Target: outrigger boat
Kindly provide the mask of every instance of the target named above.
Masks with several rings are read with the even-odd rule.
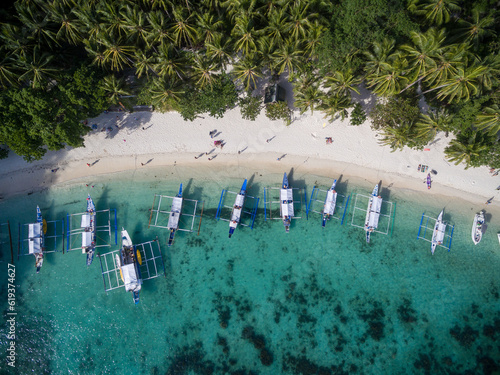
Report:
[[[133,299],[136,305],[139,303],[139,293],[141,289],[142,280],[139,266],[142,262],[140,253],[133,244],[127,231],[122,228],[121,237],[122,235],[122,247],[118,255],[116,253],[116,263],[120,271],[120,275],[125,287],[125,290],[133,292]]]
[[[229,239],[234,232],[240,221],[244,204],[246,193],[247,183],[247,179],[245,179],[239,193],[236,197],[234,206],[233,207],[231,215],[231,219],[229,223]]]
[[[284,173],[283,181],[282,183],[282,187],[280,190],[280,206],[281,216],[287,233],[289,232],[289,228],[291,223],[291,219],[294,215],[293,198],[293,189],[289,187],[288,179],[286,173]]]
[[[90,266],[93,260],[95,252],[96,240],[96,226],[95,219],[96,215],[94,202],[89,194],[87,200],[87,206],[86,213],[82,215],[81,222],[81,226],[84,230],[82,233],[82,253],[87,255],[87,266]]]
[[[46,231],[46,223],[42,216],[39,206],[37,206],[37,218],[36,223],[29,224],[29,238],[28,236],[29,244],[29,253],[35,255],[35,265],[38,274],[43,264],[44,235]]]
[[[335,179],[331,187],[327,192],[327,196],[326,197],[322,215],[322,226],[325,227],[327,219],[328,221],[330,217],[330,216],[334,214],[336,203],[337,197],[337,193],[335,190],[337,180]]]
[[[171,207],[171,211],[168,222],[167,227],[170,231],[168,243],[168,246],[171,246],[173,244],[176,232],[179,228],[179,222],[182,209],[183,202],[182,191],[182,184],[181,182],[178,194],[174,197],[172,203]]]
[[[485,220],[484,216],[484,212],[483,210],[481,211],[475,215],[472,228],[472,239],[475,245],[476,245],[481,241],[482,237],[483,225]]]
[[[431,243],[431,251],[432,255],[433,255],[437,246],[442,244],[445,235],[446,225],[442,220],[444,209],[440,212],[440,213],[436,221],[433,232]]]
[[[370,241],[370,237],[371,233],[377,229],[379,220],[382,203],[382,197],[378,195],[379,185],[377,184],[374,188],[371,196],[370,197],[367,211],[366,216],[364,228],[366,232],[366,240],[368,244]]]

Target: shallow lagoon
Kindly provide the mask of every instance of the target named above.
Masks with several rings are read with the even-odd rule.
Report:
[[[40,274],[36,274],[31,256],[16,261],[17,365],[17,373],[128,374],[215,374],[456,373],[489,373],[500,370],[500,275],[500,249],[496,236],[499,220],[487,214],[488,228],[481,243],[475,247],[469,235],[475,208],[454,199],[421,195],[382,186],[381,196],[396,203],[395,223],[388,235],[374,234],[370,245],[365,242],[363,230],[351,226],[352,209],[348,211],[344,225],[332,219],[323,230],[319,214],[294,221],[288,235],[279,221],[265,221],[262,198],[253,230],[239,227],[233,237],[228,240],[228,223],[214,219],[222,188],[238,191],[243,178],[208,178],[200,174],[187,181],[178,174],[159,171],[111,175],[89,183],[77,182],[2,202],[0,208],[16,230],[17,223],[33,221],[37,203],[47,219],[62,218],[68,213],[83,212],[87,192],[91,193],[98,209],[117,208],[119,228],[126,227],[135,243],[160,238],[167,276],[143,282],[140,305],[134,306],[131,294],[120,289],[105,293],[98,259],[87,269],[84,257],[78,252],[48,254]],[[147,226],[154,193],[176,195],[180,181],[184,183],[185,198],[204,200],[204,208],[200,234],[194,233],[178,233],[173,247],[166,248],[166,231]],[[422,212],[436,217],[442,207],[446,207],[445,219],[455,225],[451,253],[440,247],[434,256],[430,256],[430,243],[416,239]],[[250,182],[249,194],[262,197],[264,186],[279,186],[282,175],[256,175]],[[329,178],[291,175],[291,185],[306,188],[308,198],[315,183],[326,189],[332,184]],[[354,185],[346,179],[340,179],[338,193],[368,195],[376,181]],[[2,301],[6,301],[6,275],[2,281]],[[3,323],[1,343],[3,353],[7,342]],[[5,321],[7,304],[3,302],[3,315]],[[9,260],[11,254],[4,253],[4,260]]]

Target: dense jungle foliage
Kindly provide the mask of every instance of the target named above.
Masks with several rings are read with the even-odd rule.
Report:
[[[149,104],[159,111],[175,110],[191,120],[204,111],[218,117],[239,101],[245,118],[254,118],[261,108],[253,99],[243,100],[246,92],[249,97],[259,78],[286,75],[293,84],[296,109],[302,112],[320,110],[329,120],[348,116],[347,108],[356,108],[350,123],[357,126],[365,117],[364,111],[351,96],[362,84],[381,100],[368,112],[372,127],[382,134],[381,142],[396,150],[406,146],[419,149],[433,141],[439,131],[453,136],[445,152],[449,160],[466,167],[486,165],[500,169],[500,150],[499,39],[498,2],[491,0],[461,1],[455,0],[166,0],[19,0],[0,14],[0,86],[0,144],[5,144],[2,156],[8,148],[30,160],[40,159],[46,151],[83,145],[83,135],[90,130],[82,120],[96,115],[111,105]],[[423,97],[430,108],[422,110]]]

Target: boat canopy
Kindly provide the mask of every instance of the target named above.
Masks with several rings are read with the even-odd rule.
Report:
[[[324,213],[326,214],[333,215],[335,208],[337,196],[337,194],[335,190],[328,190],[326,200],[324,207]]]
[[[436,226],[435,241],[442,243],[445,235],[446,225],[445,223],[441,222],[439,222]]]
[[[85,248],[92,245],[92,232],[88,231],[89,232],[85,231],[87,232],[82,232],[82,248]]]
[[[280,199],[282,204],[281,205],[282,212],[281,213],[283,218],[285,216],[292,217],[294,216],[293,197],[293,190],[291,189],[282,189],[284,188],[280,189]]]
[[[42,253],[41,244],[42,223],[35,223],[33,224],[29,224],[29,254],[37,254]]]
[[[171,211],[168,222],[167,227],[169,229],[177,229],[180,217],[180,215],[182,207],[183,198],[181,197],[174,197],[172,202]]]
[[[125,289],[127,291],[139,291],[141,287],[142,282],[143,281],[138,279],[137,274],[134,263],[126,265],[120,267],[122,272]]]
[[[83,214],[81,218],[81,228],[85,228],[90,227],[91,219],[91,215],[89,214]]]
[[[372,203],[370,207],[369,215],[367,223],[368,227],[377,228],[382,204],[382,198],[380,197],[373,197]]]

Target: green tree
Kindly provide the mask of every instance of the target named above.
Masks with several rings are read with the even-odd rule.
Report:
[[[477,167],[481,165],[482,155],[484,153],[489,149],[487,140],[483,133],[471,131],[469,131],[459,133],[456,139],[453,139],[444,151],[447,160],[452,162],[456,165],[461,163],[465,163],[465,169],[472,167]]]
[[[241,60],[240,60],[234,64],[232,74],[245,85],[245,90],[249,91],[257,87],[256,80],[261,77],[260,68],[256,62],[256,61],[248,57],[245,57]]]
[[[126,109],[121,102],[120,99],[121,96],[130,95],[130,93],[125,87],[125,82],[123,78],[118,78],[114,75],[109,75],[104,78],[102,83],[102,87],[108,96],[109,100],[112,104],[119,104],[125,111]]]
[[[269,103],[265,107],[265,113],[267,117],[271,120],[280,120],[284,121],[287,126],[291,124],[292,112],[285,101],[277,101],[279,102]]]
[[[461,9],[458,5],[458,0],[412,0],[409,5],[409,10],[418,15],[423,16],[427,23],[432,24],[440,25],[446,23],[450,21],[450,17],[453,12],[457,12]]]
[[[436,111],[432,110],[427,114],[421,113],[419,119],[416,123],[416,130],[418,137],[429,142],[435,138],[438,131],[450,132],[453,118],[453,115],[449,114],[444,108],[440,108],[442,109]]]
[[[350,115],[350,125],[355,126],[361,125],[362,124],[366,121],[367,117],[365,112],[362,107],[360,103],[356,103]]]
[[[248,120],[255,121],[261,111],[262,105],[262,97],[254,97],[249,95],[245,97],[240,99],[239,100],[239,105],[241,113],[243,119]]]
[[[149,91],[148,96],[149,100],[144,101],[145,95],[144,91],[141,95],[141,103],[153,105],[155,109],[161,112],[165,112],[178,109],[181,98],[184,92],[177,81],[163,77],[159,77],[152,80],[151,82],[147,87]]]
[[[322,102],[319,108],[325,114],[324,118],[328,118],[329,122],[332,122],[340,115],[343,121],[348,115],[347,109],[352,106],[351,97],[346,95],[342,95],[328,94],[322,100]]]
[[[359,95],[360,93],[356,86],[361,83],[361,78],[355,75],[351,68],[346,68],[342,71],[335,71],[332,76],[326,76],[324,85],[330,89],[332,94],[339,95],[350,95],[351,90],[355,92]]]
[[[496,104],[494,104],[489,107],[485,107],[482,112],[482,113],[478,115],[476,120],[475,125],[478,129],[485,131],[491,135],[497,135],[500,131],[500,107]]]
[[[308,75],[305,75],[300,78],[294,86],[294,95],[295,97],[294,106],[298,108],[301,114],[305,113],[307,110],[311,110],[311,114],[313,114],[315,109],[319,106],[324,95],[319,89],[319,86],[317,80]]]

